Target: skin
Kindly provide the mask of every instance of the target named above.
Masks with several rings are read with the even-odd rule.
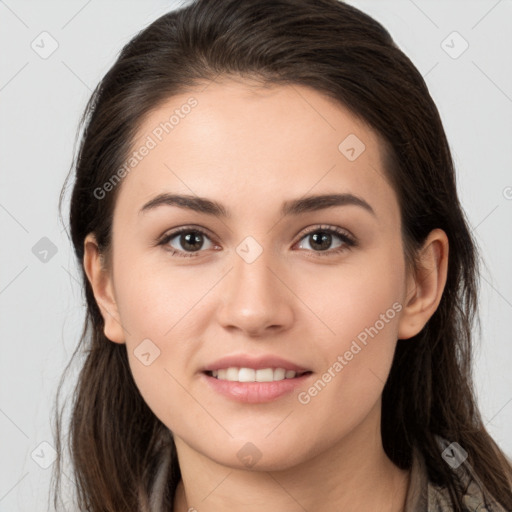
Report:
[[[175,510],[226,511],[376,510],[391,512],[403,510],[409,475],[394,465],[383,450],[380,430],[381,396],[398,338],[407,339],[418,333],[437,309],[446,280],[448,249],[446,233],[433,229],[420,252],[421,267],[407,275],[402,244],[399,205],[394,191],[384,176],[378,135],[346,109],[315,90],[300,85],[259,88],[255,83],[225,78],[171,98],[142,122],[134,149],[168,116],[193,96],[199,103],[124,179],[115,205],[111,254],[103,266],[93,233],[85,241],[84,265],[105,321],[105,336],[113,342],[125,344],[135,382],[151,410],[174,434],[182,475],[175,499]],[[232,353],[277,355],[311,370],[313,374],[300,390],[265,404],[243,404],[217,394],[204,384],[200,371],[205,364]],[[307,405],[297,401],[298,391],[305,391],[347,351],[358,334],[374,324],[395,302],[402,308]],[[306,195],[348,192],[368,201],[376,215],[356,205],[339,206],[287,217],[280,216],[282,202]],[[202,196],[221,202],[232,216],[222,219],[172,206],[162,206],[140,214],[141,206],[162,192]],[[210,232],[192,258],[174,255],[154,242],[175,228],[190,225]],[[304,228],[339,227],[357,239],[357,246],[333,253],[345,243],[334,234],[327,251],[320,251]],[[351,133],[365,143],[365,150],[352,162],[337,147]],[[144,339],[149,339],[160,349],[160,355],[147,367],[133,353]],[[263,253],[249,264],[235,250],[248,235],[256,239]],[[248,441],[256,446],[261,458],[250,468],[236,454]],[[186,253],[179,235],[167,245]]]

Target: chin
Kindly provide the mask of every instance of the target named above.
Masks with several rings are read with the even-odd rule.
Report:
[[[247,436],[245,442],[238,439],[230,440],[229,446],[227,446],[221,451],[212,451],[210,446],[207,453],[202,452],[217,463],[231,468],[235,470],[264,471],[284,471],[289,469],[304,462],[314,455],[310,454],[308,457],[308,452],[296,450],[298,446],[304,447],[303,443],[300,439],[294,440],[289,439],[287,445],[279,444],[267,440],[257,441],[250,441]]]

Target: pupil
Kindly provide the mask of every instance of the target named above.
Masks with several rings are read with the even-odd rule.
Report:
[[[319,250],[327,250],[329,247],[331,239],[331,235],[328,233],[322,232],[318,232],[312,235],[311,235],[313,239],[315,244],[318,243],[320,244]],[[318,233],[322,233],[319,237]],[[321,239],[320,242],[319,242],[319,238]]]
[[[202,240],[202,236],[200,233],[194,232],[190,232],[182,236],[182,240],[186,240],[184,241],[186,242],[181,245],[185,248],[191,249],[192,251],[199,250]],[[196,243],[196,245],[193,244]]]

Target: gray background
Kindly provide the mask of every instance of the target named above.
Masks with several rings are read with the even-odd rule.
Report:
[[[1,234],[0,271],[0,438],[1,442],[0,481],[0,511],[46,511],[53,451],[51,427],[53,401],[58,380],[77,342],[84,312],[76,265],[65,230],[58,217],[58,196],[71,162],[78,119],[94,86],[109,68],[121,48],[135,33],[178,4],[170,1],[37,1],[0,0],[0,218]],[[512,46],[512,1],[498,1],[352,0],[352,4],[380,20],[424,76],[440,111],[457,166],[460,195],[485,261],[481,283],[482,336],[477,338],[475,353],[475,378],[481,410],[488,429],[505,451],[512,456],[512,377],[509,367],[512,360],[512,338],[510,333],[512,310],[512,275],[509,268],[512,257],[512,76],[510,53]],[[45,55],[54,45],[59,45],[51,55]]]

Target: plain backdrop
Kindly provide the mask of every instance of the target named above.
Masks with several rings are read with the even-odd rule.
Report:
[[[54,454],[51,426],[53,401],[58,380],[79,338],[84,311],[77,267],[66,232],[58,217],[58,196],[70,165],[79,117],[93,88],[110,67],[124,44],[136,33],[164,13],[179,5],[170,1],[84,0],[38,1],[0,0],[0,241],[0,381],[0,511],[45,512]],[[511,334],[512,298],[512,74],[510,52],[512,45],[512,1],[350,0],[352,4],[378,19],[420,70],[441,113],[456,163],[460,196],[485,261],[481,282],[482,336],[475,339],[475,379],[480,405],[487,428],[507,453],[512,456],[512,338]],[[64,485],[71,473],[66,470]]]

